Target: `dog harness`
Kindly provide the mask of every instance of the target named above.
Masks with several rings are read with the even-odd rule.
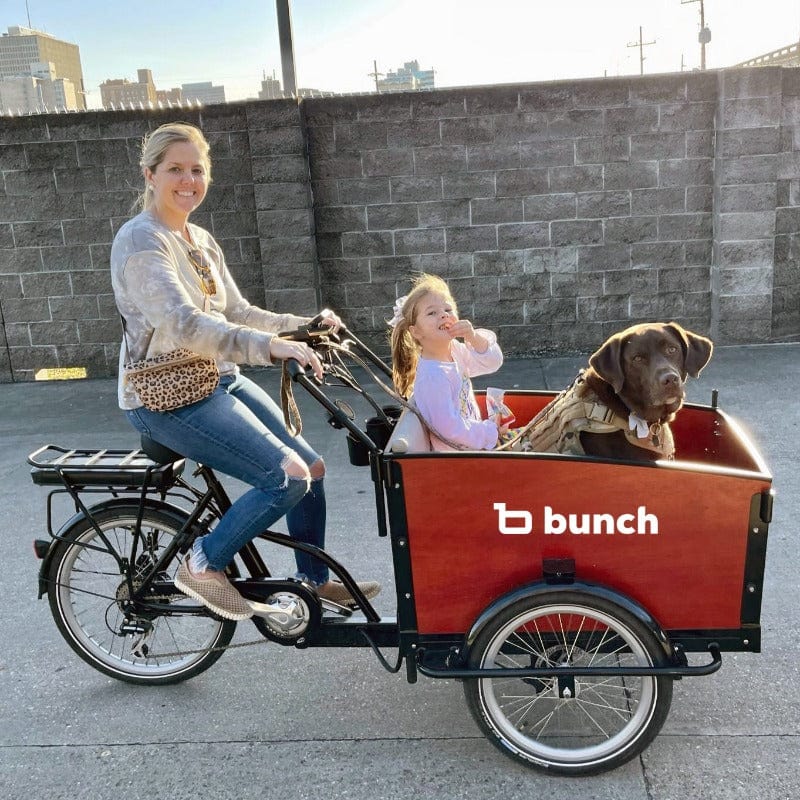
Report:
[[[612,410],[598,399],[594,392],[585,388],[582,370],[571,385],[557,396],[508,442],[508,449],[519,451],[554,452],[576,455],[586,455],[580,440],[580,432],[599,433],[603,434],[623,431],[628,442],[638,447],[657,453],[662,459],[672,459],[674,455],[674,442],[669,426],[660,422],[649,424],[632,413],[627,420]]]

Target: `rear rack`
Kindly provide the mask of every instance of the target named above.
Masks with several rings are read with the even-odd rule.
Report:
[[[169,488],[182,473],[185,465],[185,458],[171,463],[157,464],[141,450],[91,449],[70,449],[48,444],[29,455],[27,460],[31,467],[31,480],[38,485],[66,485],[76,488],[87,486],[111,486],[123,489],[150,487],[162,490]]]

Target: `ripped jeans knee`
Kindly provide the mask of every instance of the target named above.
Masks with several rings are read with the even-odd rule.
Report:
[[[305,487],[303,492],[297,499],[299,500],[310,489],[312,477],[308,467],[296,453],[292,452],[284,459],[281,465],[284,471],[286,479],[283,487],[289,487],[290,484],[295,481],[302,483]]]

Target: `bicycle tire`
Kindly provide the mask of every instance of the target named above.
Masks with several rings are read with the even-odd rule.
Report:
[[[236,623],[206,614],[147,615],[152,628],[146,639],[146,651],[133,652],[138,636],[124,633],[120,626],[126,621],[125,602],[128,591],[128,573],[133,569],[132,580],[154,563],[159,551],[184,525],[187,516],[176,509],[145,507],[141,522],[144,544],[134,565],[127,562],[139,509],[139,504],[131,503],[96,510],[91,515],[108,543],[108,548],[87,516],[79,518],[63,533],[55,548],[48,572],[48,598],[51,611],[61,635],[83,660],[102,673],[125,682],[148,685],[173,684],[192,678],[208,669],[222,656],[236,629]],[[182,604],[196,608],[196,602],[182,595],[170,597],[168,603],[179,612]],[[163,578],[173,579],[180,562],[175,558]]]
[[[564,666],[564,677],[471,679],[464,682],[465,696],[472,715],[488,739],[505,754],[531,768],[561,775],[592,775],[614,769],[643,751],[660,731],[671,706],[673,680],[664,676],[616,677],[568,676],[568,667],[663,666],[666,659],[663,648],[645,625],[624,609],[605,599],[580,592],[558,591],[521,600],[498,614],[477,637],[469,657],[470,666],[499,668]]]

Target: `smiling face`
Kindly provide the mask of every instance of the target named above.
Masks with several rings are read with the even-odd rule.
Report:
[[[434,292],[428,292],[419,299],[414,310],[414,323],[409,326],[409,331],[422,349],[422,354],[427,357],[441,357],[449,354],[450,345],[452,338],[448,332],[458,319],[455,304],[450,296]]]
[[[152,208],[162,221],[170,227],[176,229],[182,229],[190,213],[201,204],[206,195],[208,184],[208,164],[197,145],[189,141],[181,141],[171,145],[165,150],[163,159],[152,169],[144,167],[144,176],[153,193]]]

